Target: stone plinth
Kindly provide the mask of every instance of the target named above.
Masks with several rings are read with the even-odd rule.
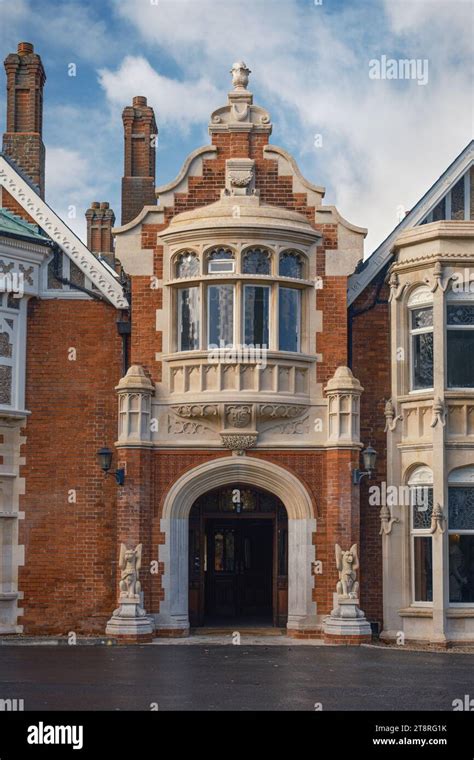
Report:
[[[324,639],[326,643],[335,643],[349,645],[359,645],[362,643],[367,643],[371,641],[371,629],[370,625],[366,619],[364,613],[359,607],[359,600],[354,598],[349,598],[339,596],[335,594],[335,605],[329,616],[325,618],[323,627],[324,633]]]
[[[119,606],[114,612],[106,627],[106,634],[126,643],[144,643],[152,640],[153,634],[153,624],[150,618],[146,614],[142,606],[142,601],[139,595],[131,597],[121,597],[119,601]]]

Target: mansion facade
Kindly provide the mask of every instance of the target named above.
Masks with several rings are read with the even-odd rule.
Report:
[[[270,142],[272,124],[267,110],[253,103],[246,64],[234,63],[228,102],[209,116],[210,143],[188,155],[175,181],[155,187],[156,120],[146,98],[138,95],[124,110],[124,169],[120,226],[107,202],[93,202],[87,212],[87,246],[45,202],[45,152],[42,140],[43,66],[31,43],[22,43],[7,59],[7,122],[0,159],[0,624],[0,634],[102,634],[127,642],[188,635],[202,627],[275,626],[298,638],[320,637],[329,643],[359,644],[378,634],[387,642],[474,643],[474,283],[474,141],[470,143],[372,255],[363,261],[364,229],[347,221],[336,207],[324,204],[325,189],[303,178],[291,154]]]

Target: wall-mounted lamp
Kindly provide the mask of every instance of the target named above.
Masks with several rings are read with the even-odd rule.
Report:
[[[110,449],[106,447],[102,447],[97,453],[99,464],[105,475],[107,475],[110,473],[112,461],[113,453]],[[121,486],[124,485],[125,472],[124,468],[120,468],[115,470],[114,474],[115,474],[116,483]]]
[[[377,453],[370,444],[367,448],[362,451],[362,456],[365,470],[356,469],[352,471],[352,481],[354,485],[359,485],[363,477],[366,476],[371,480],[375,468]]]

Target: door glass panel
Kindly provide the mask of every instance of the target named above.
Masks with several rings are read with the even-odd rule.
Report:
[[[228,530],[225,534],[226,538],[225,543],[225,566],[226,572],[230,573],[234,572],[235,564],[235,536],[234,532]]]
[[[222,572],[224,568],[224,545],[223,534],[220,532],[214,534],[214,568],[215,572]]]

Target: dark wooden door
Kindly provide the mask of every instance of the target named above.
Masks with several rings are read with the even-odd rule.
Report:
[[[261,619],[272,615],[273,524],[273,520],[253,520],[242,518],[241,519],[209,520],[207,526],[206,617],[213,619],[248,618]]]

